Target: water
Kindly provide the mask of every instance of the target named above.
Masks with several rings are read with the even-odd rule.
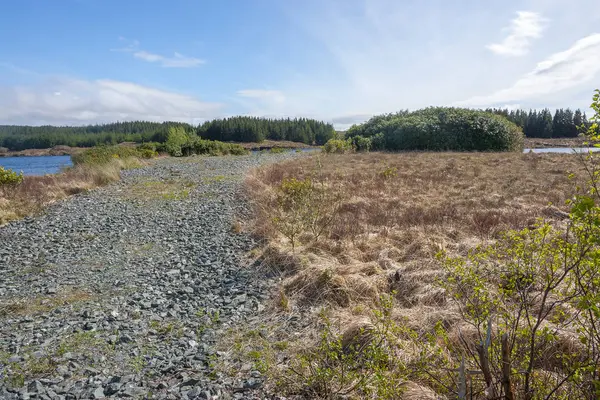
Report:
[[[600,151],[600,148],[594,148],[596,147],[590,148],[589,147],[583,148],[555,147],[557,148],[545,148],[525,149],[523,153],[528,153],[531,151],[535,153],[565,153],[569,154],[576,153],[587,153],[590,151],[595,152]]]
[[[0,157],[0,166],[13,170],[17,172],[23,171],[24,175],[41,175],[58,173],[63,167],[67,167],[72,165],[70,156],[25,156],[23,157]]]

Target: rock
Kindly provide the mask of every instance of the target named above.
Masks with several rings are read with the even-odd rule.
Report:
[[[106,398],[105,393],[104,395],[104,390],[102,387],[98,387],[93,391],[92,396],[92,398],[95,399],[102,399]]]
[[[41,382],[37,380],[35,380],[30,383],[27,387],[28,392],[39,394],[43,394],[45,391],[45,389]]]
[[[231,220],[251,213],[248,204],[238,196],[244,172],[263,163],[294,157],[294,154],[256,155],[245,157],[199,157],[191,163],[188,159],[163,159],[143,168],[122,171],[122,180],[90,192],[82,193],[51,205],[43,214],[0,226],[0,297],[7,302],[26,292],[49,308],[34,314],[0,319],[0,348],[12,353],[9,363],[23,363],[25,350],[31,357],[27,362],[46,358],[57,345],[66,352],[55,359],[57,367],[48,380],[26,378],[26,386],[16,397],[54,400],[113,397],[145,398],[149,388],[157,388],[156,398],[181,399],[183,386],[197,398],[232,399],[234,380],[222,374],[212,374],[208,364],[216,354],[215,343],[225,330],[239,324],[264,308],[275,279],[265,279],[250,268],[240,268],[246,254],[256,244],[246,233],[231,234]],[[160,196],[163,182],[184,183],[189,195],[184,199],[167,199]],[[260,376],[252,376],[237,387],[243,397],[248,390],[262,391],[255,398],[265,398]],[[217,322],[198,317],[201,308],[219,317]],[[0,398],[12,399],[5,382],[0,379]],[[233,354],[221,352],[217,355],[224,362],[234,366]],[[23,275],[22,270],[38,268],[40,273]],[[58,294],[66,296],[58,302],[49,297]],[[194,376],[184,375],[182,371],[194,371]],[[223,181],[214,176],[227,176]]]
[[[254,378],[250,378],[244,382],[243,387],[245,389],[255,389],[261,386],[262,385],[262,381],[259,379]]]
[[[111,383],[107,385],[104,389],[104,394],[107,396],[111,396],[117,393],[121,387],[121,385],[122,384],[114,382],[116,383]]]
[[[122,334],[124,335],[119,336],[118,343],[130,343],[134,341],[134,340],[131,336],[127,334]]]

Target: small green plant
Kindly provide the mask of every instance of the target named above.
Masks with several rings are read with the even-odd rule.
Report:
[[[279,295],[279,299],[278,304],[280,308],[284,311],[289,311],[290,307],[289,302],[289,298],[286,294],[284,290],[280,290]]]
[[[272,147],[269,152],[273,154],[278,154],[287,152],[285,148],[276,147]]]
[[[403,341],[412,337],[412,333],[395,322],[392,318],[393,298],[386,295],[381,297],[379,307],[372,311],[371,322],[353,331],[353,335],[336,333],[329,318],[322,314],[323,326],[318,346],[297,356],[287,371],[285,382],[289,385],[288,392],[302,394],[310,398],[334,399],[347,397],[352,398],[365,398],[392,399],[401,398],[404,389],[402,383],[410,377],[411,371],[402,362],[400,356],[403,350]]]
[[[15,186],[21,183],[24,179],[23,172],[17,173],[10,169],[6,169],[0,165],[0,186]]]
[[[321,175],[322,168],[319,160],[317,172],[313,176],[300,180],[296,178],[284,178],[278,188],[277,193],[275,214],[272,221],[277,230],[287,238],[294,249],[298,241],[298,237],[304,233],[309,233],[315,241],[330,229],[337,217],[342,198],[340,192],[333,187],[329,187]]]
[[[379,175],[381,178],[386,180],[389,179],[396,177],[398,173],[398,169],[395,167],[388,166],[379,172]]]

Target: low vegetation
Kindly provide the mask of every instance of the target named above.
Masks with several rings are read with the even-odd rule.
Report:
[[[393,114],[377,116],[361,125],[351,127],[346,134],[359,149],[367,150],[371,147],[376,150],[400,151],[405,150],[440,151],[521,151],[523,147],[523,133],[519,127],[505,118],[494,114],[481,111],[456,108],[433,107],[412,112],[403,111]]]
[[[595,252],[581,253],[590,245],[588,233],[564,237],[565,228],[573,235],[576,231],[565,202],[585,181],[586,171],[579,156],[543,154],[368,154],[337,155],[297,160],[257,170],[247,183],[259,213],[255,230],[271,239],[262,260],[280,272],[284,279],[273,311],[283,314],[323,309],[328,319],[316,319],[312,331],[304,331],[300,338],[286,337],[304,343],[290,346],[286,354],[292,362],[269,366],[269,373],[282,390],[315,398],[336,398],[350,394],[362,398],[398,398],[403,390],[405,398],[435,398],[435,393],[455,398],[461,390],[462,379],[476,373],[464,390],[479,399],[490,386],[495,393],[504,393],[502,366],[503,337],[507,336],[514,398],[542,398],[558,390],[566,398],[582,398],[593,392],[595,352],[592,343],[589,306],[595,298],[590,286],[576,287],[577,276],[591,283],[595,264]],[[486,354],[488,376],[483,375],[480,354]],[[388,331],[379,328],[385,315]],[[301,352],[307,340],[315,345]],[[580,178],[568,178],[568,170]],[[349,342],[359,346],[348,351]]]
[[[4,167],[0,166],[0,186],[13,186],[22,183],[23,179],[23,173],[18,173],[9,169],[5,169]]]
[[[149,159],[158,156],[158,154],[155,149],[143,145],[141,146],[127,146],[122,145],[118,146],[96,146],[74,155],[71,157],[74,165],[97,165],[110,163],[114,160],[126,160],[123,162],[134,161],[138,159]]]
[[[221,142],[212,140],[206,140],[192,133],[187,132],[182,128],[171,128],[166,141],[163,145],[157,145],[156,150],[161,151],[166,151],[169,155],[177,157],[195,155],[211,155],[215,156],[232,154],[233,155],[243,155],[248,153],[248,150],[238,144]]]
[[[274,300],[272,321],[283,320],[278,316],[297,312],[311,319],[310,328],[289,336],[280,321],[262,329],[270,336],[258,351],[280,362],[263,368],[283,392],[317,398],[447,398],[508,399],[597,398],[600,394],[600,335],[598,327],[600,296],[598,197],[599,161],[591,156],[483,153],[347,154],[297,160],[257,170],[246,183],[259,215],[254,224],[257,232],[271,239],[262,256],[263,263],[282,275],[282,285]],[[268,342],[290,340],[285,350],[278,351]],[[595,117],[589,127],[590,136],[599,133]],[[600,112],[600,91],[595,97],[594,109]]]

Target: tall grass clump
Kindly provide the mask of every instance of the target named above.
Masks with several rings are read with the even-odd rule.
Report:
[[[93,165],[106,164],[116,160],[121,160],[147,158],[152,158],[157,155],[156,151],[148,148],[143,148],[124,146],[97,146],[71,156],[72,161],[74,165]]]
[[[358,137],[371,138],[375,142],[373,147],[391,151],[419,150],[426,151],[522,151],[524,138],[521,130],[518,126],[501,116],[478,110],[442,107],[432,107],[412,112],[402,112],[374,117],[362,125],[354,126],[349,129],[347,136],[356,142],[361,141]]]

